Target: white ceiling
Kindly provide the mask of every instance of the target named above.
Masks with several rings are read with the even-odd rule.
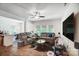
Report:
[[[65,11],[66,7],[65,5],[64,7],[64,3],[0,3],[0,16],[3,16],[16,19],[20,20],[24,20],[26,16],[27,19],[28,15],[29,17],[31,13],[32,15],[32,13],[35,9],[35,8],[42,14],[40,15],[44,15],[46,17],[43,19],[58,19],[62,17]]]

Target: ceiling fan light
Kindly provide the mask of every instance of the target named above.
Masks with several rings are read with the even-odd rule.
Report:
[[[40,17],[36,16],[35,19],[38,19]]]

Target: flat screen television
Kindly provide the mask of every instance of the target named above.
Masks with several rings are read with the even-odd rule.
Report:
[[[72,41],[74,41],[74,13],[73,13],[67,18],[66,19],[63,23],[63,35]]]

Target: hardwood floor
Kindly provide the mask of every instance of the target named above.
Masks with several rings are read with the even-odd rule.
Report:
[[[0,56],[46,56],[46,53],[48,52],[40,52],[36,50],[32,49],[34,48],[29,48],[32,46],[28,45],[20,48],[18,48],[13,46],[9,47],[0,47]]]

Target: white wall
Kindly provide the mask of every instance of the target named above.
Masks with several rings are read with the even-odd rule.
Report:
[[[32,23],[33,25],[32,29],[35,30],[36,30],[36,26],[39,25],[53,25],[52,33],[53,31],[57,36],[58,32],[62,31],[61,30],[61,26],[60,28],[61,24],[61,20],[59,19],[57,20],[46,20],[36,21]]]
[[[75,20],[75,26],[76,24],[75,29],[75,42],[78,42],[79,44],[79,12],[77,15],[76,13]]]
[[[21,21],[14,19],[8,18],[1,16],[0,17],[0,30],[8,32],[9,34],[13,34],[13,32],[14,32],[18,33],[23,32],[23,21]]]
[[[69,39],[64,36],[63,35],[62,33],[62,38],[65,46],[67,47],[67,51],[68,50],[70,55],[78,55],[78,50],[74,48],[74,42],[70,41]],[[66,11],[65,12],[65,13],[62,19],[61,24],[62,22],[61,29],[63,25],[63,22],[68,16],[74,12],[75,15],[79,10],[78,9],[78,4],[70,4]],[[60,31],[63,32],[63,30]]]

